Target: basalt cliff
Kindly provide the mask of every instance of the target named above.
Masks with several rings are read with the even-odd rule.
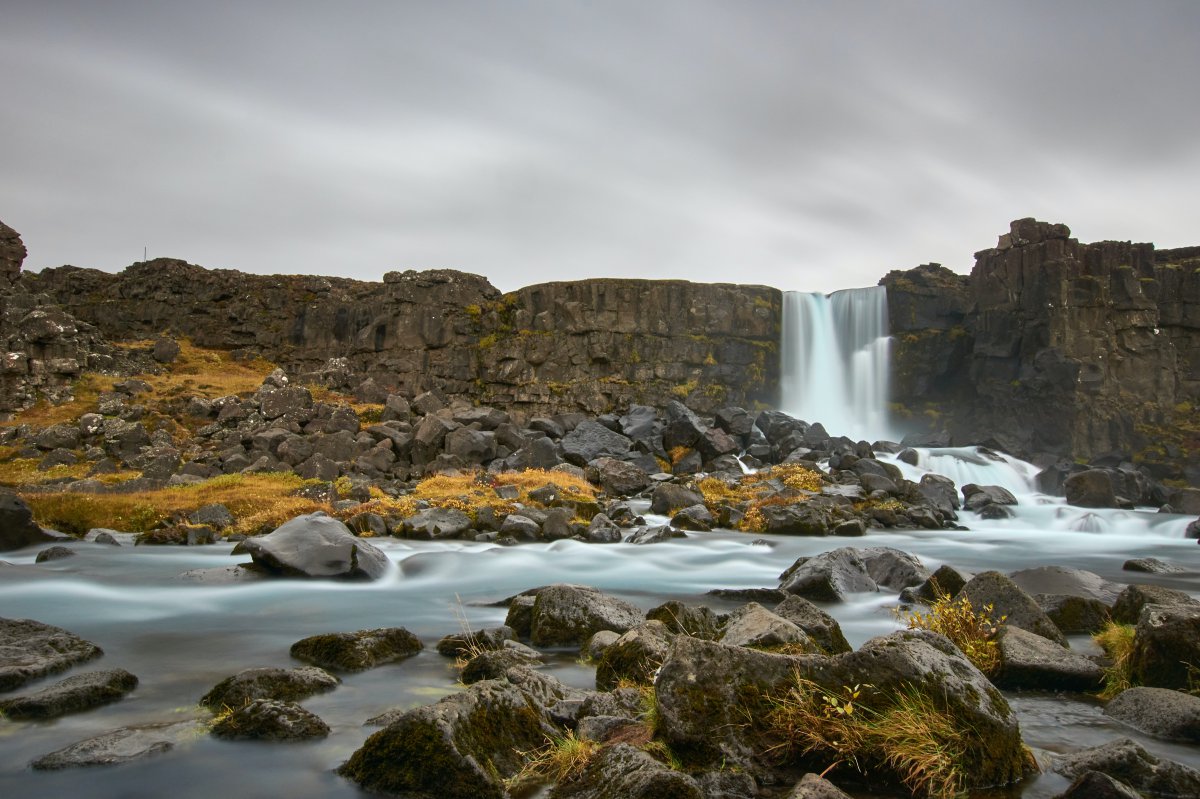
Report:
[[[32,274],[20,272],[26,250],[15,231],[0,224],[0,333],[6,340],[0,380],[0,411],[15,411],[42,396],[61,400],[84,369],[132,370],[129,352],[108,342],[186,336],[199,345],[266,357],[307,380],[365,394],[437,392],[507,409],[520,417],[571,409],[596,413],[680,399],[696,410],[772,406],[777,400],[782,294],[772,287],[601,278],[541,284],[502,294],[481,277],[450,270],[392,272],[381,283],[307,276],[257,276],[163,259],[134,264],[118,274],[67,266]],[[1029,458],[1078,460],[1134,459],[1162,478],[1200,480],[1200,247],[1168,250],[1127,242],[1078,243],[1065,226],[1028,220],[1015,221],[996,247],[979,252],[969,276],[932,264],[884,276],[894,343],[892,389],[896,420],[910,430],[946,443],[988,443]]]

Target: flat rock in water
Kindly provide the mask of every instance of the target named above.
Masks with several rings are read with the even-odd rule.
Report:
[[[211,727],[211,734],[217,738],[255,740],[292,741],[326,737],[330,732],[328,725],[316,715],[294,703],[267,699],[257,699],[221,718]]]
[[[1200,697],[1170,689],[1147,687],[1134,687],[1124,691],[1107,704],[1103,710],[1106,715],[1154,737],[1165,739],[1200,743]]]
[[[0,701],[0,709],[7,718],[15,720],[46,719],[84,711],[119,700],[133,690],[138,685],[138,678],[122,668],[74,675],[34,693]]]
[[[89,738],[38,758],[31,763],[31,767],[37,770],[55,770],[76,767],[84,767],[121,764],[169,751],[181,742],[194,739],[206,728],[203,724],[193,721],[123,728]]]
[[[220,682],[199,700],[200,704],[216,712],[229,708],[238,708],[256,699],[274,699],[282,701],[295,701],[333,689],[339,684],[340,680],[322,669],[315,667],[302,667],[294,669],[262,668],[244,670]]]
[[[403,628],[395,627],[316,635],[298,641],[291,646],[290,653],[293,657],[323,668],[347,671],[365,670],[381,664],[395,662],[415,655],[423,648],[423,644],[415,635]]]
[[[1186,570],[1176,565],[1151,557],[1126,560],[1122,566],[1123,570],[1142,573],[1170,574],[1186,572]]]
[[[1052,765],[1052,770],[1074,780],[1090,771],[1103,773],[1145,794],[1175,797],[1200,797],[1200,772],[1170,760],[1158,758],[1132,739],[1124,738],[1061,757]]]
[[[270,578],[271,574],[252,563],[228,566],[188,570],[180,574],[178,579],[186,581],[211,585],[223,585],[259,582]]]
[[[1111,605],[1126,585],[1105,580],[1095,573],[1076,568],[1057,566],[1042,566],[1012,572],[1008,577],[1023,590],[1030,594],[1052,594],[1089,597]]]
[[[35,621],[0,618],[0,691],[11,691],[31,680],[64,670],[73,665],[99,656],[104,653],[99,647],[63,629]]]
[[[1053,797],[1053,799],[1143,799],[1142,795],[1125,784],[1107,775],[1097,771],[1087,771],[1076,778],[1066,791]]]
[[[234,548],[233,554],[249,554],[257,565],[279,575],[318,578],[368,579],[373,581],[380,578],[388,571],[388,559],[381,550],[364,540],[356,537],[342,522],[319,512],[296,517],[265,536],[245,539]]]
[[[1092,661],[1052,641],[1020,628],[1004,625],[996,639],[1001,665],[992,680],[998,687],[1009,689],[1025,689],[1055,691],[1095,692],[1101,688],[1104,677],[1104,669]]]

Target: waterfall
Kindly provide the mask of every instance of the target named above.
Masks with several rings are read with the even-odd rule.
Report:
[[[781,410],[810,423],[821,422],[830,434],[870,440],[889,437],[888,410],[889,341],[886,294],[884,286],[837,291],[827,296],[813,293],[785,292],[784,297],[781,351]]]

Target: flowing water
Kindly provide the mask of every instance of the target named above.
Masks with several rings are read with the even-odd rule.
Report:
[[[922,453],[923,460],[958,459],[982,483],[1007,483],[1021,497],[1015,518],[988,522],[963,513],[968,531],[872,531],[863,540],[770,536],[718,531],[658,545],[592,545],[569,541],[507,548],[486,544],[380,541],[394,566],[390,575],[374,584],[339,584],[284,580],[226,586],[198,584],[179,579],[183,571],[238,563],[226,544],[194,548],[154,548],[77,543],[78,556],[34,566],[35,549],[8,555],[11,566],[0,567],[0,616],[36,619],[64,627],[103,646],[106,656],[67,673],[123,666],[141,677],[139,688],[122,702],[48,723],[0,722],[0,796],[73,795],[92,797],[210,797],[214,795],[314,797],[360,796],[358,789],[331,773],[373,730],[362,721],[388,708],[420,706],[459,689],[451,662],[431,650],[438,637],[460,629],[462,615],[473,628],[503,623],[505,609],[484,605],[530,587],[558,581],[590,584],[649,608],[671,598],[728,610],[736,604],[703,596],[710,589],[776,586],[778,575],[797,558],[845,545],[892,546],[917,554],[931,569],[945,562],[969,571],[1016,569],[1055,564],[1088,569],[1119,583],[1133,577],[1120,566],[1129,557],[1154,556],[1187,568],[1187,574],[1135,576],[1200,596],[1200,547],[1183,536],[1189,517],[1143,511],[1081,510],[1032,493],[1019,480],[1030,469],[1019,461],[994,461],[968,450]],[[129,765],[45,773],[28,770],[29,760],[78,740],[122,726],[194,717],[198,698],[222,678],[247,667],[299,665],[287,655],[292,642],[314,633],[403,625],[425,640],[427,650],[406,661],[347,676],[337,690],[303,702],[334,729],[328,740],[298,744],[224,742],[199,734],[172,752]],[[1011,693],[1027,743],[1039,750],[1067,751],[1127,734],[1154,751],[1200,768],[1197,749],[1149,740],[1100,715],[1098,702]],[[893,592],[856,594],[849,602],[827,605],[853,645],[898,628]],[[547,669],[570,684],[590,688],[594,674],[565,651],[554,654]],[[1044,797],[1063,789],[1062,779],[1046,775],[1004,796]],[[1090,651],[1087,637],[1073,639],[1073,646]],[[916,478],[921,467],[902,466]]]

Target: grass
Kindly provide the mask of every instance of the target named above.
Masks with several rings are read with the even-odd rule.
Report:
[[[569,779],[581,773],[604,746],[598,742],[583,738],[577,738],[572,730],[561,736],[547,736],[545,745],[535,750],[519,753],[526,761],[520,772],[505,781],[505,787],[510,791],[532,783],[551,782],[558,783]]]
[[[1101,631],[1093,635],[1093,639],[1101,648],[1113,663],[1105,669],[1104,680],[1104,687],[1098,695],[1102,700],[1111,700],[1125,690],[1133,686],[1131,663],[1135,634],[1134,626],[1110,621]]]
[[[947,799],[963,794],[968,781],[962,767],[974,742],[971,731],[939,707],[930,697],[912,685],[886,695],[867,685],[845,686],[837,691],[829,691],[797,673],[793,684],[784,696],[774,699],[766,722],[780,742],[771,750],[782,757],[825,756],[830,762],[823,775],[839,765],[847,765],[864,774],[870,768],[887,770],[915,795]],[[869,705],[859,701],[866,694],[870,695]]]
[[[81,460],[75,464],[54,466],[46,470],[38,469],[41,458],[15,458],[16,450],[10,447],[0,447],[0,485],[20,488],[57,482],[65,478],[76,480],[86,477],[94,463]],[[104,484],[119,483],[140,475],[135,469],[97,475],[93,478]]]
[[[1000,660],[996,637],[1007,616],[993,617],[994,607],[989,603],[977,612],[966,597],[955,601],[934,583],[935,597],[928,613],[910,612],[905,619],[909,629],[924,629],[940,633],[946,637],[985,675],[994,675],[1000,664]]]

